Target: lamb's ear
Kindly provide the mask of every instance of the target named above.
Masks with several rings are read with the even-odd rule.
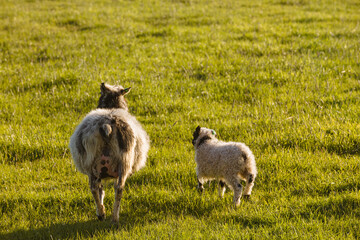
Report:
[[[100,87],[101,93],[101,95],[103,95],[109,92],[110,91],[105,84],[106,83],[101,83]]]
[[[199,125],[196,129],[196,133],[197,131],[199,134],[201,127]]]
[[[122,90],[121,91],[121,95],[125,95],[129,93],[131,89],[131,87],[127,87],[129,88],[126,88]]]

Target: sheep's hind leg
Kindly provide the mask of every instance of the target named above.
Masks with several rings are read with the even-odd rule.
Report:
[[[103,206],[104,210],[104,219],[105,217],[105,210],[103,202],[104,201],[105,193],[104,188],[102,184],[100,184],[99,188],[99,192],[100,204]]]
[[[122,196],[123,191],[125,186],[125,182],[127,177],[125,174],[120,174],[120,170],[119,172],[119,176],[114,183],[115,197],[114,206],[113,204],[112,222],[114,223],[118,223],[119,221],[120,204]]]
[[[96,207],[96,214],[99,220],[104,220],[105,218],[105,208],[103,204],[103,200],[105,195],[105,193],[101,184],[101,179],[96,178],[95,176],[91,175],[89,178],[89,182],[91,191],[95,201]]]
[[[226,188],[225,187],[225,182],[221,180],[219,182],[219,197],[222,198],[223,198]]]

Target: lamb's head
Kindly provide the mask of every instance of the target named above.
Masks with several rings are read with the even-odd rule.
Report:
[[[195,147],[200,145],[205,141],[211,139],[216,139],[216,133],[214,130],[198,126],[194,132],[193,134],[193,138],[192,143]]]
[[[127,93],[129,93],[131,88],[123,88],[122,86],[118,85],[113,86],[108,84],[102,83],[100,87],[101,91],[101,95],[99,99],[98,107],[96,108],[103,108],[108,109],[115,108],[119,108],[123,109],[128,110],[127,102],[126,101],[124,97]]]

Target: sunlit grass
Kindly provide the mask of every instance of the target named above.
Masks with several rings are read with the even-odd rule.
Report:
[[[154,238],[191,239],[205,238],[214,239],[294,239],[356,239],[360,237],[359,154],[360,150],[359,99],[360,83],[360,4],[356,1],[259,0],[251,1],[218,0],[126,1],[101,0],[91,1],[18,1],[0,0],[0,138],[0,239],[150,239]],[[146,167],[128,179],[121,207],[119,228],[112,226],[109,220],[102,222],[96,221],[95,208],[86,177],[75,170],[68,148],[69,139],[76,126],[87,113],[97,106],[100,82],[116,83],[133,88],[128,97],[130,111],[139,119],[151,138],[151,147]],[[259,173],[250,202],[242,202],[239,209],[232,209],[232,193],[228,189],[223,200],[218,197],[216,183],[207,184],[203,195],[197,194],[194,152],[191,142],[192,134],[197,125],[214,128],[222,141],[244,141],[255,153]],[[110,181],[106,186],[105,205],[110,216],[114,193]]]

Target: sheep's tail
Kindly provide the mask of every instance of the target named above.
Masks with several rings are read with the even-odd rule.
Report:
[[[110,137],[113,131],[112,126],[110,124],[106,123],[102,125],[99,130],[100,130],[100,134],[101,134],[105,141],[109,140]]]

